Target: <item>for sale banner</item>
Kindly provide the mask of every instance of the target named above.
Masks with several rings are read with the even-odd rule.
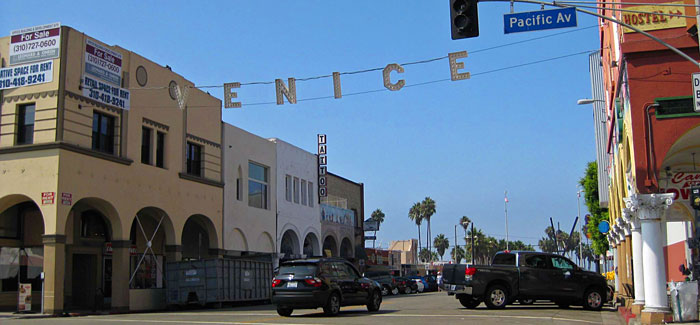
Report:
[[[0,69],[0,90],[22,87],[51,82],[53,77],[53,60],[34,63],[18,66],[5,68]]]
[[[10,56],[8,64],[13,65],[49,59],[58,58],[60,53],[60,22],[44,25],[24,28],[11,31],[11,38],[9,52]]]
[[[85,73],[117,86],[121,86],[122,58],[122,54],[105,47],[90,39],[86,39],[85,56]]]

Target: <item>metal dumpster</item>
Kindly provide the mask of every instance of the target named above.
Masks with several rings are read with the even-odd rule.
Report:
[[[271,282],[273,274],[271,261],[266,261],[239,259],[208,259],[204,260],[171,262],[166,264],[167,294],[167,305],[202,304],[219,304],[227,302],[253,301],[270,299],[271,289]]]

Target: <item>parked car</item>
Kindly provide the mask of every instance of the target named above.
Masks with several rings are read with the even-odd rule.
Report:
[[[380,271],[367,271],[364,275],[368,278],[377,281],[381,286],[382,294],[386,296],[390,294],[395,295],[399,294],[399,289],[397,285],[396,278],[388,271],[378,270]]]
[[[423,285],[423,291],[420,292],[426,292],[430,291],[429,283],[427,279],[425,277],[421,276],[410,276],[407,278],[420,281]]]
[[[322,307],[325,313],[332,316],[337,315],[341,306],[360,305],[366,305],[369,312],[379,310],[382,300],[381,288],[377,282],[361,276],[352,264],[343,259],[333,258],[316,258],[314,259],[304,259],[282,262],[277,275],[272,279],[272,303],[277,306],[277,311],[280,316],[290,316],[295,308],[317,308]]]
[[[454,293],[462,305],[468,308],[475,308],[483,301],[489,309],[503,308],[508,304],[518,300],[525,304],[539,300],[552,300],[562,308],[575,304],[582,305],[585,309],[594,310],[600,310],[603,304],[608,300],[606,279],[598,273],[583,270],[565,257],[554,254],[537,252],[512,252],[506,251],[497,253],[493,259],[491,265],[471,265],[457,264],[445,265],[442,270],[446,284],[462,285],[463,289]]]
[[[430,292],[434,291],[438,291],[438,284],[436,276],[432,275],[428,275],[424,277],[428,285],[426,290],[424,291],[430,291]]]
[[[418,287],[415,281],[409,279],[404,277],[398,277],[395,279],[400,292],[406,294],[415,293],[418,291]]]
[[[422,280],[420,279],[410,279],[409,277],[409,280],[415,282],[417,287],[416,288],[417,292],[421,292],[420,293],[424,292],[425,286]]]

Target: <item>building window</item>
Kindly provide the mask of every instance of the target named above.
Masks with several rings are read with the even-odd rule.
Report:
[[[18,127],[16,143],[19,145],[24,144],[33,144],[33,138],[35,118],[35,104],[26,104],[18,106],[18,119],[17,123]]]
[[[303,205],[307,205],[307,187],[306,181],[302,179],[301,182],[301,204]]]
[[[286,201],[291,202],[292,200],[292,178],[290,175],[286,175],[285,180],[285,197]]]
[[[151,129],[150,129],[146,127],[142,127],[142,134],[141,157],[141,163],[146,164],[150,164],[151,162],[151,133],[152,133]]]
[[[242,201],[241,184],[241,180],[242,179],[238,178],[236,180],[236,199],[240,201],[241,199]]]
[[[164,153],[165,147],[164,149],[165,141],[165,133],[161,132],[157,132],[156,147],[156,167],[164,168]]]
[[[108,241],[110,240],[108,229],[101,215],[97,212],[93,210],[89,210],[81,213],[81,230],[80,234],[82,238],[101,239]]]
[[[93,117],[92,145],[92,149],[105,153],[114,154],[115,118],[105,114],[94,112]]]
[[[249,161],[249,179],[248,183],[249,187],[248,204],[250,206],[264,209],[268,209],[267,195],[268,197],[268,168]]]
[[[313,182],[308,182],[308,198],[309,206],[312,207],[314,206],[314,197],[313,192],[314,194],[313,187]]]
[[[187,141],[187,150],[186,154],[187,158],[187,168],[186,173],[192,175],[197,176],[201,176],[202,173],[201,168],[201,146]]]
[[[299,203],[299,178],[295,177],[294,176],[293,183],[293,187],[294,203]]]

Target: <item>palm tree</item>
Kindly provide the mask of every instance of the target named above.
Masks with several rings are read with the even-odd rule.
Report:
[[[377,209],[371,213],[371,220],[377,222],[377,226],[381,225],[381,223],[383,223],[385,216],[385,214],[380,210],[382,209]],[[373,240],[373,247],[376,240],[376,231],[375,229],[374,234],[375,240]]]
[[[429,197],[426,197],[421,203],[420,208],[422,220],[423,219],[427,220],[427,237],[428,239],[427,244],[428,250],[431,250],[431,246],[430,243],[429,238],[431,238],[431,228],[430,223],[431,217],[435,214],[436,210],[436,202]]]
[[[438,255],[440,256],[440,260],[442,260],[446,249],[449,248],[449,239],[444,236],[446,235],[442,234],[439,234],[439,235],[435,237],[433,244],[437,250]]]
[[[430,251],[426,248],[422,248],[419,254],[419,256],[420,260],[427,263],[428,262],[429,262],[432,260],[433,256]]]
[[[457,246],[451,250],[451,255],[456,264],[459,264],[463,258],[466,258],[464,250],[461,247]]]
[[[467,230],[470,224],[471,224],[471,219],[466,216],[462,216],[460,219],[459,224],[463,227],[465,236],[464,234],[465,245],[466,245],[468,241],[467,238]],[[457,244],[456,242],[455,245]]]
[[[410,219],[415,222],[415,223],[418,227],[418,239],[419,241],[418,250],[420,253],[421,247],[421,233],[420,228],[423,218],[422,220],[421,209],[421,204],[417,201],[410,209],[408,215],[409,219]]]

